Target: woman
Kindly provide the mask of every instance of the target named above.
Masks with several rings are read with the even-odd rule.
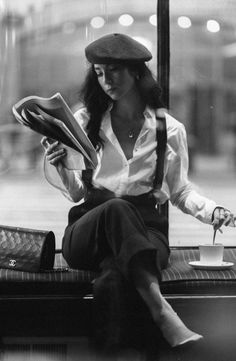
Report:
[[[109,34],[91,43],[85,50],[86,57],[90,64],[87,75],[81,91],[81,96],[84,106],[74,116],[85,130],[97,150],[98,166],[87,179],[81,171],[69,172],[64,168],[61,161],[66,154],[62,144],[43,138],[42,143],[46,149],[46,158],[49,163],[56,167],[66,188],[67,196],[76,203],[84,198],[86,202],[79,206],[73,207],[69,214],[69,223],[63,239],[63,254],[69,265],[74,268],[100,270],[113,264],[126,279],[133,284],[145,303],[167,342],[173,347],[199,340],[203,337],[189,329],[181,320],[161,294],[159,284],[161,280],[161,269],[167,266],[169,254],[168,240],[161,222],[157,205],[163,204],[168,199],[185,213],[189,213],[203,222],[213,224],[215,229],[219,229],[223,224],[227,225],[234,220],[232,213],[223,207],[219,207],[212,201],[200,195],[194,190],[187,177],[188,159],[185,129],[182,124],[166,113],[162,113],[167,126],[167,142],[164,163],[164,177],[161,189],[152,186],[158,164],[156,151],[157,146],[156,133],[157,123],[156,116],[158,109],[162,107],[159,87],[145,63],[151,59],[152,55],[143,45],[123,34]]]

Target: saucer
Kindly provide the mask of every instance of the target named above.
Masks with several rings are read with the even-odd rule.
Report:
[[[189,265],[196,269],[200,269],[217,270],[222,270],[230,268],[235,264],[232,262],[226,262],[224,261],[219,264],[205,264],[200,261],[193,261],[189,262]]]

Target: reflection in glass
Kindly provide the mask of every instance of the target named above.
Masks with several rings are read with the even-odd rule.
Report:
[[[40,142],[40,136],[16,123],[12,116],[11,107],[16,101],[28,95],[51,96],[56,92],[60,91],[74,111],[79,106],[78,91],[86,70],[87,65],[84,56],[84,48],[90,42],[107,33],[116,32],[126,33],[138,39],[147,44],[154,54],[154,58],[150,63],[151,68],[156,74],[156,25],[149,22],[149,18],[156,13],[156,0],[82,0],[0,0],[0,24],[1,28],[0,37],[0,61],[1,71],[0,75],[1,95],[0,120],[0,179],[1,183],[0,204],[1,223],[10,225],[40,229],[52,229],[55,233],[57,241],[59,247],[67,220],[67,213],[72,204],[46,184],[43,174],[43,152]],[[119,24],[119,17],[127,13],[133,20],[129,27]]]
[[[229,141],[233,149],[232,131],[236,129],[235,104],[232,100],[235,95],[235,67],[234,62],[236,54],[235,36],[236,30],[235,24],[236,4],[232,1],[216,1],[208,0],[204,1],[170,0],[171,60],[171,73],[170,80],[171,108],[177,117],[185,123],[190,139],[190,150],[203,153],[213,155],[233,151],[229,149]]]
[[[179,121],[183,122],[186,128],[189,146],[190,172],[190,178],[200,187],[202,192],[220,204],[224,204],[235,212],[236,193],[235,188],[236,160],[236,70],[235,64],[236,52],[236,25],[235,21],[236,9],[236,2],[232,0],[170,0],[170,111]],[[176,209],[170,207],[170,239],[182,245],[197,245],[205,240],[210,242],[212,230],[189,217],[178,213]],[[220,242],[227,244],[235,244],[235,230],[225,228]]]
[[[11,164],[16,163],[13,168],[35,168],[41,161],[42,151],[39,143],[40,139],[38,135],[21,129],[12,117],[11,112],[11,105],[21,98],[32,94],[47,97],[58,91],[60,91],[74,110],[79,106],[78,91],[80,85],[83,80],[87,66],[84,55],[84,48],[90,42],[107,33],[116,32],[126,33],[143,42],[154,54],[154,59],[149,63],[152,69],[156,74],[156,33],[155,22],[156,0],[150,0],[145,2],[134,0],[127,1],[123,0],[88,0],[83,2],[75,0],[68,1],[64,0],[20,0],[1,1],[0,6],[5,6],[6,10],[0,25],[5,28],[1,33],[1,47],[5,47],[5,53],[1,51],[1,68],[5,67],[1,73],[0,82],[1,88],[4,88],[4,101],[5,107],[1,109],[0,125],[12,124],[14,131],[9,133],[10,154],[6,154],[6,161],[11,157]],[[12,144],[12,140],[14,132],[14,148]],[[148,22],[151,16],[152,22]]]

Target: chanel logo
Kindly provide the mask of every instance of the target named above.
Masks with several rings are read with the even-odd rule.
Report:
[[[9,264],[10,267],[15,267],[16,265],[16,260],[12,259],[10,259]]]

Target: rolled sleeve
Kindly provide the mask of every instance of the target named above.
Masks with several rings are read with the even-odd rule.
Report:
[[[44,174],[47,181],[54,187],[61,191],[64,196],[69,200],[73,202],[78,202],[84,197],[85,191],[85,187],[83,182],[81,179],[81,171],[68,170],[64,168],[63,171],[64,175],[62,176],[59,169],[52,165],[44,158]]]
[[[212,220],[212,214],[216,206],[217,206],[215,202],[200,194],[198,192],[188,178],[188,166],[189,168],[187,138],[184,125],[175,120],[173,127],[173,122],[168,134],[167,157],[167,162],[168,166],[167,170],[166,179],[170,193],[170,200],[172,204],[176,206],[184,212],[193,216],[203,222],[210,224]]]

